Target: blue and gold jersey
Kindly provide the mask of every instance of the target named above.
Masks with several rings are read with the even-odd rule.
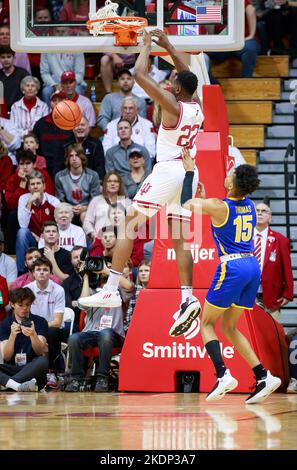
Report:
[[[227,213],[225,221],[220,226],[212,225],[212,233],[218,249],[218,256],[235,253],[240,253],[253,252],[254,247],[253,242],[253,234],[257,219],[254,204],[247,198],[238,199],[232,198],[225,198],[224,202],[227,208]]]

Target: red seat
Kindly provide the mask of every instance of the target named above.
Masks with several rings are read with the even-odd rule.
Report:
[[[100,352],[99,347],[89,347],[83,351],[84,356],[89,358],[90,363],[92,359],[92,363],[94,359],[95,358],[99,357]],[[79,326],[79,330],[82,331],[84,327],[85,323],[84,320],[86,315],[86,311],[81,310],[80,315]],[[115,347],[114,349],[113,347],[112,356],[116,355],[120,353],[122,349],[122,347]]]

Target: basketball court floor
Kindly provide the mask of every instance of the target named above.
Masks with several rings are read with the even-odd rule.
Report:
[[[187,393],[154,394],[142,393],[106,393],[102,394],[88,393],[65,394],[61,392],[39,393],[0,393],[0,413],[1,417],[0,436],[0,450],[165,450],[187,451],[194,450],[297,450],[296,434],[297,424],[297,395],[274,393],[263,404],[245,406],[244,401],[247,395],[231,394],[218,402],[209,403],[205,402],[205,394]]]

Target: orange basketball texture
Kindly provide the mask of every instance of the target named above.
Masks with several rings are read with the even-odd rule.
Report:
[[[77,127],[80,122],[82,118],[82,112],[80,107],[74,102],[70,100],[63,100],[56,105],[54,109],[52,114],[53,120],[56,126],[64,130],[72,130]]]

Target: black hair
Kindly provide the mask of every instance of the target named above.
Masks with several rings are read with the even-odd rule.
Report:
[[[40,253],[41,257],[42,256],[42,252],[35,246],[36,247],[30,246],[32,247],[27,248],[25,252],[25,257],[29,254],[30,254],[36,251]]]
[[[59,232],[59,228],[57,223],[55,222],[57,221],[46,220],[43,225],[42,228],[42,232],[40,233],[43,233],[46,227],[51,226],[49,227],[54,226],[58,229],[57,230],[58,234]]]
[[[182,87],[188,94],[192,96],[195,92],[197,88],[198,84],[198,80],[196,75],[192,72],[188,70],[184,70],[184,71],[179,72],[176,74],[176,78]]]
[[[117,78],[119,78],[124,74],[128,74],[131,78],[132,76],[132,74],[130,70],[126,67],[125,67],[121,69],[117,72]]]
[[[30,150],[19,150],[16,155],[16,158],[19,165],[20,161],[30,161],[34,163],[36,162],[36,155]]]
[[[235,168],[235,174],[234,183],[235,189],[237,194],[241,196],[245,196],[253,193],[259,186],[260,182],[256,168],[253,165],[244,164]]]
[[[27,287],[22,287],[24,288],[17,288],[9,292],[9,298],[12,303],[20,303],[26,300],[28,300],[32,303],[34,302],[35,298],[35,296],[31,289]]]
[[[14,51],[9,47],[11,46],[5,45],[0,47],[0,55],[5,54],[13,55],[13,56],[15,55],[15,51]],[[1,29],[1,25],[0,27]]]
[[[44,257],[40,257],[42,258],[38,258],[33,264],[31,269],[34,273],[35,267],[43,266],[43,265],[47,266],[50,270],[50,273],[54,272],[53,271],[52,263],[51,262],[48,258]]]
[[[101,230],[102,234],[110,232],[112,232],[116,235],[115,227],[112,225],[108,225],[110,226],[105,226],[101,228]]]

